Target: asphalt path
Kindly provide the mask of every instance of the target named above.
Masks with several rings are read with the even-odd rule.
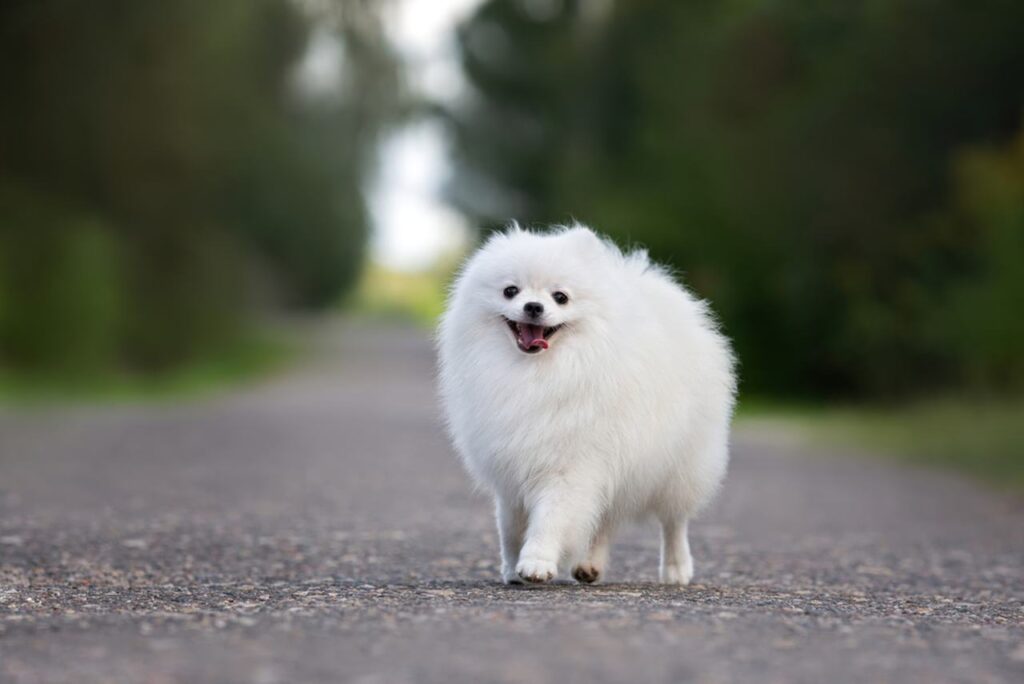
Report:
[[[619,533],[605,584],[507,587],[498,582],[497,543],[488,500],[470,487],[442,432],[434,395],[432,347],[421,331],[348,321],[314,333],[315,360],[255,386],[188,402],[0,410],[0,682],[98,682],[354,682],[358,684],[420,682],[1024,682],[1024,503],[958,478],[807,444],[768,426],[739,426],[727,486],[711,511],[690,527],[697,576],[686,589],[657,586],[657,532],[642,525]]]

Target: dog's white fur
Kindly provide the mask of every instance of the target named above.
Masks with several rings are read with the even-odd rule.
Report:
[[[558,567],[572,567],[575,578],[589,583],[605,573],[610,538],[618,522],[655,515],[663,529],[660,577],[664,583],[688,584],[694,571],[687,536],[687,521],[714,496],[727,470],[729,429],[735,394],[733,361],[727,340],[720,334],[705,304],[691,295],[641,250],[627,254],[579,224],[542,233],[523,231],[515,224],[506,232],[495,234],[468,260],[452,288],[438,334],[441,394],[453,443],[473,478],[494,494],[501,545],[502,577],[507,582],[542,582],[557,577]],[[544,326],[565,325],[550,338],[550,349],[532,355],[520,350],[506,320],[523,321],[525,302],[542,302]],[[557,290],[568,294],[569,302],[561,306],[551,297]],[[508,300],[502,290],[515,285],[520,293]]]

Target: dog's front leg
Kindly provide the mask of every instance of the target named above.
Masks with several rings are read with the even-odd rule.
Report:
[[[515,571],[523,580],[533,583],[545,582],[556,577],[558,564],[563,555],[577,553],[586,548],[593,535],[596,523],[600,516],[596,506],[599,500],[592,488],[584,485],[570,485],[564,482],[544,488],[528,503],[528,522],[525,539]]]

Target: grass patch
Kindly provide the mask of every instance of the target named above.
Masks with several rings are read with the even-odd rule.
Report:
[[[972,400],[961,398],[948,398],[895,407],[848,407],[774,406],[754,401],[739,412],[738,419],[752,421],[765,420],[796,431],[817,442],[849,445],[888,457],[914,463],[952,469],[1003,487],[1024,492],[1024,398],[997,400]]]
[[[251,381],[283,367],[296,356],[296,345],[266,330],[244,338],[216,352],[194,360],[178,368],[152,374],[111,372],[71,375],[45,371],[23,372],[0,369],[0,402],[7,404],[40,404],[88,402],[107,402],[179,400]]]
[[[349,308],[353,312],[371,317],[414,322],[424,327],[433,327],[444,309],[446,288],[454,270],[454,266],[446,266],[423,272],[410,273],[391,270],[371,263],[366,270]]]

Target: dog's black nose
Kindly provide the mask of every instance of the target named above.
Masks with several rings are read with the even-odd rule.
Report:
[[[524,310],[526,314],[532,318],[535,318],[539,316],[544,312],[544,308],[542,304],[538,302],[529,302],[524,305]]]

